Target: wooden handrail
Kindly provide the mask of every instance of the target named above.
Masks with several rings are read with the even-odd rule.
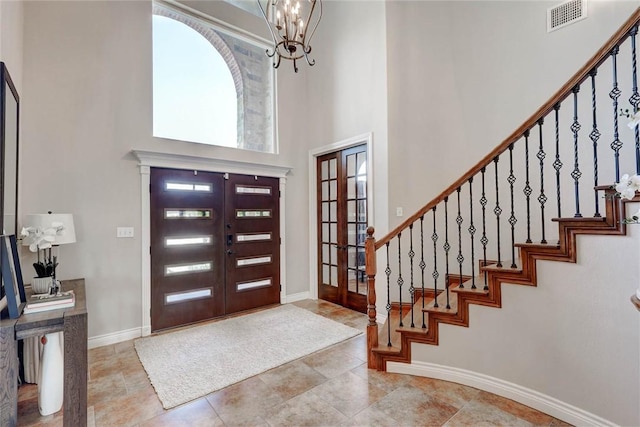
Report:
[[[413,215],[407,219],[374,244],[376,250],[383,246],[388,242],[455,191],[492,162],[495,158],[501,154],[513,143],[522,138],[525,132],[535,126],[537,122],[543,118],[572,93],[573,88],[580,84],[589,77],[592,70],[597,69],[607,58],[613,49],[626,39],[633,27],[640,22],[640,7],[630,17],[602,47],[581,69],[527,120],[500,144],[474,166],[437,196],[425,205]]]

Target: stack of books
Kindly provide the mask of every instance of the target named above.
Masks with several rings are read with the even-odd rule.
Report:
[[[23,313],[26,314],[36,313],[45,311],[73,307],[75,304],[75,296],[72,290],[65,292],[61,292],[55,295],[41,294],[32,295],[25,307]]]

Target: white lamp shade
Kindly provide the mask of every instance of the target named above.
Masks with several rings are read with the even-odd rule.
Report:
[[[72,243],[76,242],[74,223],[72,214],[55,214],[52,213],[48,214],[29,214],[24,217],[23,227],[33,227],[43,229],[51,228],[53,223],[62,223],[64,228],[61,234],[55,236],[55,240],[50,244],[55,245],[59,245]]]

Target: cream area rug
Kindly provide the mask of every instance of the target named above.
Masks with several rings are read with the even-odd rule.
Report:
[[[292,305],[282,305],[274,308],[173,332],[139,339],[135,341],[135,348],[154,388],[165,409],[174,407],[314,352],[362,333],[358,330]]]

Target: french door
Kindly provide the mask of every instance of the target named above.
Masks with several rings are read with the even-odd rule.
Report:
[[[366,145],[362,145],[324,155],[317,158],[317,179],[318,293],[320,298],[365,313],[367,305],[367,285],[365,273],[365,240],[368,221],[367,212],[367,159]]]
[[[151,168],[151,194],[151,330],[155,331],[205,320],[248,309],[279,302],[280,288],[279,275],[279,179],[197,171]]]

